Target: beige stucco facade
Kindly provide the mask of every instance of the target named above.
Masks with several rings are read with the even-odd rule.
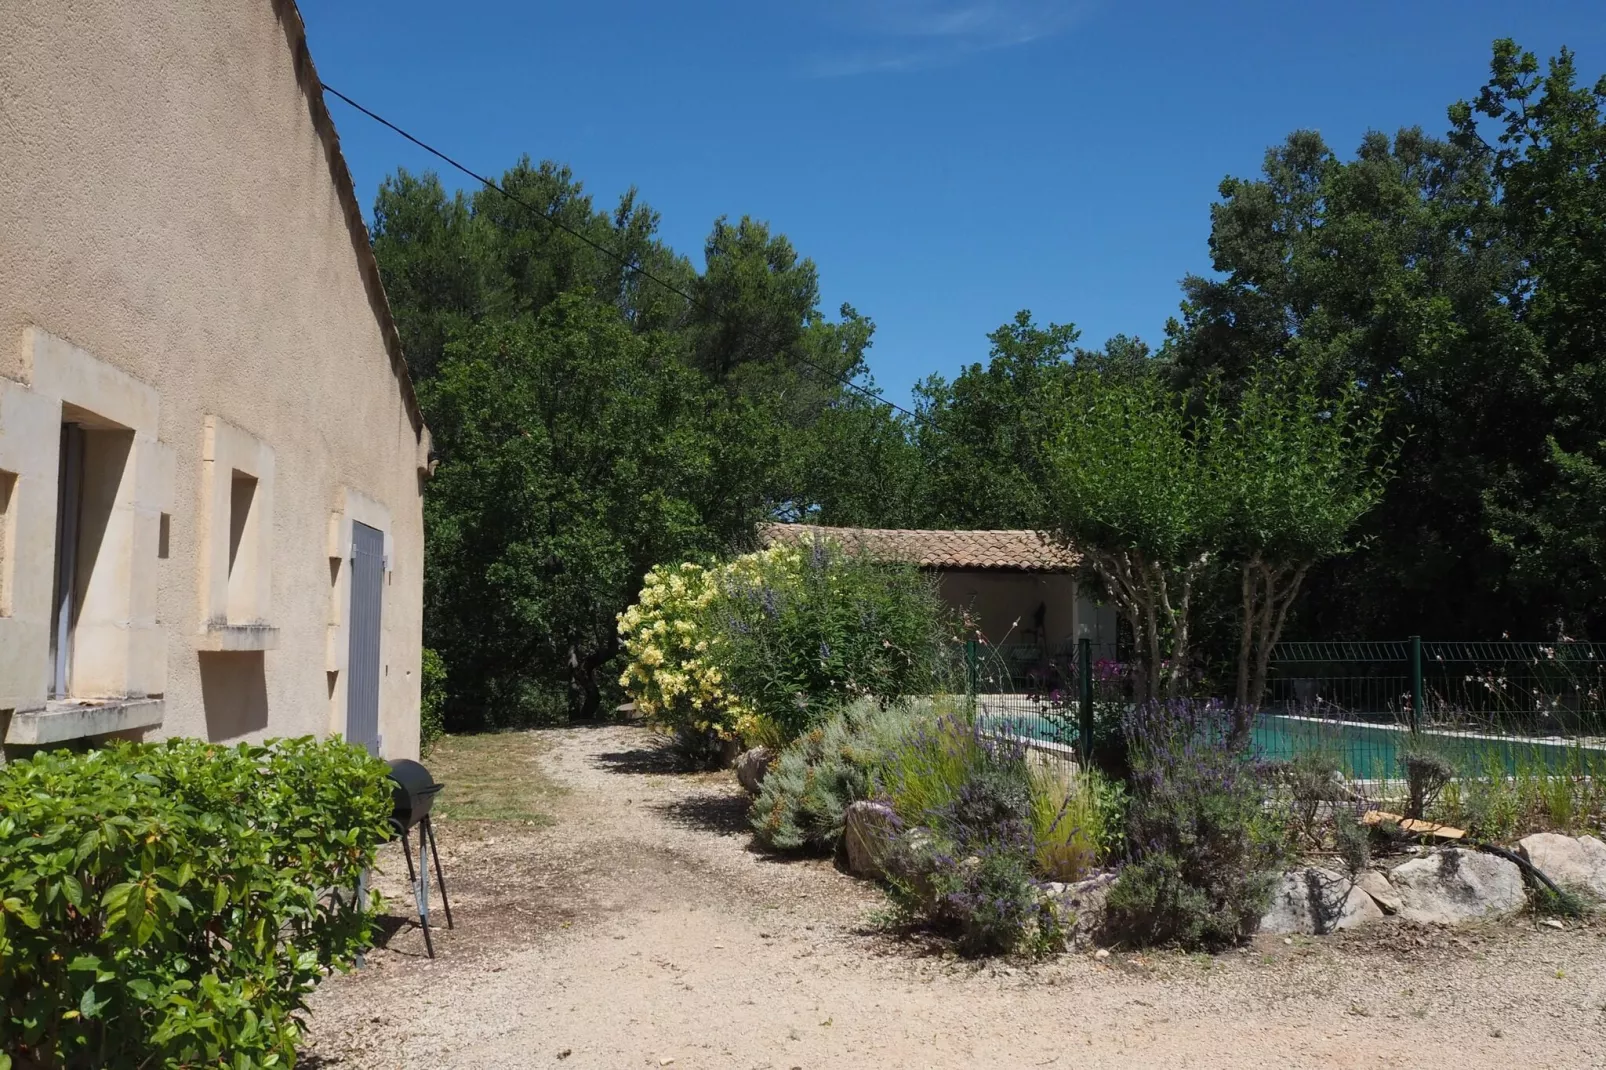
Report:
[[[352,623],[352,541],[355,524],[384,533],[377,677],[380,751],[387,757],[417,756],[423,552],[422,501],[430,448],[293,4],[263,0],[222,3],[8,0],[0,25],[0,732],[12,749],[116,731],[149,739],[180,735],[226,740],[346,732]],[[72,604],[65,633],[56,608],[65,592]]]

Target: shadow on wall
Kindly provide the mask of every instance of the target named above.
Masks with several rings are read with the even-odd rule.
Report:
[[[199,657],[202,695],[208,739],[214,742],[228,741],[267,728],[268,708],[263,651],[243,652],[200,652]]]

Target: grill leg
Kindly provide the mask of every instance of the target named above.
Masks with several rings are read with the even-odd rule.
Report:
[[[402,836],[404,847],[404,856],[407,864],[410,885],[414,885],[415,908],[416,904],[416,883],[417,879],[411,854],[410,832],[404,829]]]
[[[433,859],[436,878],[445,912],[448,930],[453,928],[453,920],[446,886],[430,817],[426,815],[422,820],[422,826],[421,837],[427,836],[429,842],[430,852]]]
[[[428,954],[431,959],[435,958],[429,926],[429,908],[428,897],[429,893],[428,866],[426,855],[426,833],[421,830],[420,837],[418,867],[418,879],[415,886],[420,919]]]

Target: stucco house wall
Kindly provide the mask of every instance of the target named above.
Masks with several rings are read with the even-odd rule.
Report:
[[[0,23],[0,732],[15,745],[115,730],[149,739],[178,735],[230,740],[345,731],[353,525],[382,530],[386,557],[380,621],[379,732],[385,757],[417,756],[423,559],[422,497],[430,450],[346,171],[307,55],[299,14],[288,0],[197,4],[166,0],[9,0]],[[77,453],[83,499],[71,675],[64,700],[50,703],[62,449]],[[78,446],[64,446],[63,423],[75,424]]]
[[[1083,637],[1090,638],[1097,649],[1115,644],[1115,620],[1113,607],[1099,605],[1082,592],[1075,573],[969,569],[933,569],[943,600],[956,609],[968,612],[985,641],[993,645],[1039,642],[1052,651]],[[1036,616],[1041,608],[1043,616],[1040,635]]]

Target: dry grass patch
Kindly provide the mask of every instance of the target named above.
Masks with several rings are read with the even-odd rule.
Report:
[[[545,775],[538,760],[550,745],[536,732],[520,731],[445,736],[434,745],[426,762],[434,778],[447,784],[434,806],[434,813],[447,820],[518,822],[543,825],[551,823],[550,801],[564,790]]]

